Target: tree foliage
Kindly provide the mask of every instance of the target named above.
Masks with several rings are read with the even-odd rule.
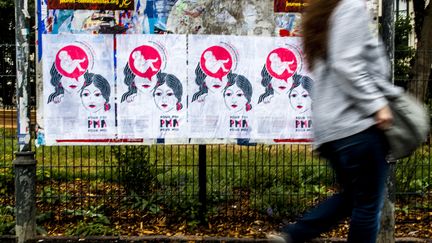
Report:
[[[0,23],[2,23],[0,26],[0,33],[2,33],[2,43],[7,43],[9,44],[14,43],[15,33],[15,20],[14,1],[12,0],[0,0]]]
[[[395,25],[395,84],[402,87],[407,88],[407,83],[410,77],[411,64],[410,62],[414,56],[415,50],[413,47],[409,46],[409,37],[412,32],[413,28],[411,20],[409,16],[402,17],[402,16],[397,19]]]
[[[0,95],[0,105],[7,106],[12,106],[15,94],[15,83],[16,79],[14,75],[16,74],[15,63],[16,59],[15,46],[15,0],[0,0],[0,23],[2,23],[0,26],[1,39],[0,44],[0,90],[4,91]],[[35,31],[35,0],[28,0],[28,10],[30,17],[28,20],[30,36],[29,37],[30,51],[29,55],[34,55]],[[31,93],[35,94],[34,87],[34,78],[30,82],[32,89]],[[30,63],[30,71],[34,73],[34,63]]]

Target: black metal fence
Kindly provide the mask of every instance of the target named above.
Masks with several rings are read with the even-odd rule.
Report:
[[[51,235],[143,235],[198,231],[204,233],[236,236],[236,234],[259,236],[268,228],[277,227],[279,223],[292,219],[311,205],[336,191],[333,172],[322,159],[315,155],[310,145],[288,145],[262,145],[250,146],[228,145],[206,145],[100,146],[72,146],[34,147],[37,161],[37,217],[40,233]],[[10,234],[13,230],[14,183],[12,162],[16,148],[16,113],[14,109],[14,67],[12,59],[0,59],[1,98],[0,121],[0,234]],[[421,217],[404,217],[404,221],[397,221],[398,226],[424,221],[432,222],[432,178],[431,145],[429,141],[413,155],[396,165],[396,188],[397,214],[413,214],[417,212],[424,212]],[[10,45],[0,45],[0,57],[14,51]]]

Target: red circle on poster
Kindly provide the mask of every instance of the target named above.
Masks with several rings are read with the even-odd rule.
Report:
[[[205,74],[211,77],[216,78],[220,80],[229,73],[233,65],[233,59],[229,51],[224,48],[220,46],[211,46],[204,51],[201,56],[200,61],[201,68]]]
[[[286,48],[278,48],[269,53],[266,60],[266,67],[270,75],[275,78],[287,81],[287,79],[293,76],[296,71],[298,67],[298,61],[296,56],[293,51]]]
[[[80,47],[73,45],[69,45],[62,48],[57,52],[55,60],[55,64],[56,68],[60,74],[66,77],[72,78],[76,79],[81,76],[87,71],[89,64],[89,59],[87,53]]]
[[[138,76],[144,78],[151,79],[154,75],[158,73],[161,68],[162,64],[162,59],[160,54],[154,47],[146,45],[141,45],[143,46],[136,47],[131,53],[129,57],[129,65],[133,73]]]

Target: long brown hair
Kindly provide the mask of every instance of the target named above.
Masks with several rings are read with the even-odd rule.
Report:
[[[333,11],[336,7],[340,0],[310,0],[308,6],[307,6],[303,15],[302,27],[303,39],[303,45],[305,54],[306,62],[311,70],[314,66],[314,62],[320,58],[325,60],[327,58],[329,23],[329,18]]]

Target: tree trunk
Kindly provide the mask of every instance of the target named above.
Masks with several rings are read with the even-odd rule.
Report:
[[[421,31],[422,29],[425,12],[425,4],[426,6],[425,0],[414,0],[413,3],[414,11],[415,17],[414,15],[415,27],[415,34],[416,34],[418,39],[422,38],[421,37]]]
[[[421,32],[421,36],[417,44],[417,48],[414,60],[414,64],[411,71],[412,75],[412,79],[408,85],[408,90],[411,94],[415,95],[418,99],[424,102],[426,101],[428,88],[428,83],[431,70],[432,58],[432,5],[430,2],[424,12],[425,14]]]
[[[394,211],[394,203],[387,199],[384,203],[382,211],[381,223],[380,224],[380,234],[378,235],[377,242],[380,243],[388,243],[395,242],[394,228],[395,224]]]
[[[380,226],[380,230],[377,239],[377,243],[395,243],[395,208],[394,204],[395,200],[395,183],[396,179],[395,164],[391,163],[389,170],[389,176],[387,180],[387,185],[386,196],[381,214]]]
[[[382,209],[381,218],[381,225],[377,240],[378,243],[394,243],[395,239],[394,200],[394,193],[395,171],[393,170],[394,166],[390,164],[389,176],[387,180],[387,188],[386,192],[384,196],[384,204]],[[387,0],[383,1],[382,10],[382,34],[384,42],[391,66],[390,79],[391,82],[394,83],[394,73],[395,31],[395,25],[394,0]]]

